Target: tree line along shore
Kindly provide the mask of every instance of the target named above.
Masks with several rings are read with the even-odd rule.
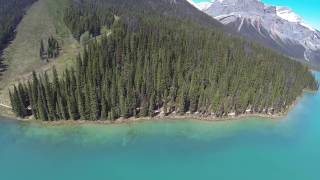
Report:
[[[86,2],[71,1],[64,14],[64,20],[76,39],[81,40],[83,34],[89,34],[92,40],[84,44],[84,51],[78,57],[73,67],[65,69],[62,76],[58,76],[56,69],[52,70],[52,79],[47,73],[39,74],[33,73],[33,77],[27,82],[22,82],[10,89],[10,98],[13,110],[18,117],[27,117],[32,115],[36,119],[47,121],[68,120],[108,120],[112,121],[123,118],[156,116],[160,112],[166,115],[176,113],[182,116],[187,113],[201,116],[210,115],[220,118],[230,115],[239,115],[248,113],[276,115],[286,112],[289,108],[302,93],[304,89],[317,90],[318,84],[312,74],[306,66],[253,43],[226,34],[220,31],[186,19],[163,15],[152,11],[138,11],[127,8],[109,0],[91,0]],[[108,29],[109,33],[104,33],[103,29]]]

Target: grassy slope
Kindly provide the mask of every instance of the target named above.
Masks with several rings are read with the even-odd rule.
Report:
[[[43,72],[49,70],[54,65],[57,67],[58,71],[64,69],[64,67],[71,65],[79,52],[80,46],[72,36],[70,32],[63,22],[63,8],[67,1],[65,0],[38,0],[29,10],[17,28],[17,34],[15,39],[9,47],[5,51],[5,63],[9,65],[8,69],[0,79],[0,104],[9,105],[8,90],[11,86],[19,81],[23,81],[29,79],[32,72],[34,69],[38,72]],[[55,60],[49,63],[41,63],[39,57],[40,39],[47,39],[51,34],[59,40],[62,51],[60,56]],[[4,114],[6,110],[0,109],[0,114]]]

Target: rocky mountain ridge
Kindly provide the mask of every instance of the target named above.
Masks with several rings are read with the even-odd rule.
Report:
[[[216,1],[205,3],[201,3],[196,6],[198,8],[219,21],[228,27],[238,32],[245,37],[260,43],[269,48],[271,48],[292,58],[314,65],[320,65],[320,32],[306,23],[303,18],[293,12],[290,8],[284,7],[267,5],[258,0],[216,0]]]

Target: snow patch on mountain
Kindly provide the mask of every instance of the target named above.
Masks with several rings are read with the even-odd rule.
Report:
[[[296,14],[290,9],[286,7],[277,6],[276,8],[276,12],[278,16],[282,18],[291,22],[301,22],[302,20],[302,18]]]
[[[311,27],[311,26],[304,22],[303,18],[298,15],[291,10],[290,8],[279,6],[276,7],[276,12],[277,16],[278,16],[283,19],[289,21],[289,22],[298,23],[303,26],[308,28],[309,29],[313,31],[315,31],[315,29]]]
[[[258,0],[214,0],[209,7],[205,7],[203,11],[236,31],[250,38],[251,37],[261,43],[276,50],[280,48],[283,53],[298,59],[304,59],[307,61],[313,61],[320,65],[320,32],[308,25],[303,19],[303,18],[295,13],[290,9],[286,7],[275,6],[267,5]]]
[[[197,3],[198,8],[203,11],[207,10],[212,4],[212,2],[199,2],[201,3]]]
[[[201,10],[197,3],[196,3],[192,0],[187,0],[187,2],[188,2],[192,5],[198,9],[200,9]]]

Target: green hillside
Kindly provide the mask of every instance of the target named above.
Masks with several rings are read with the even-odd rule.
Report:
[[[77,62],[69,68],[64,68],[64,72],[61,76],[53,70],[54,77],[50,78],[47,73],[38,76],[34,72],[32,80],[27,83],[21,83],[11,89],[10,98],[16,115],[22,117],[33,115],[37,119],[46,120],[77,119],[92,120],[115,120],[119,118],[153,116],[160,112],[165,114],[178,113],[182,115],[186,113],[197,113],[205,116],[213,114],[217,117],[224,117],[231,113],[237,115],[250,111],[254,113],[269,114],[285,113],[304,89],[316,90],[318,85],[308,68],[301,64],[260,46],[229,35],[221,32],[219,25],[215,27],[216,21],[209,20],[184,0],[134,0],[133,6],[128,6],[133,0],[91,0],[83,1],[71,0],[65,11],[63,18],[75,38],[81,41],[92,37],[81,56],[77,56]],[[58,70],[62,70],[61,65]]]
[[[11,43],[4,51],[4,63],[8,66],[7,70],[3,72],[0,82],[0,104],[10,105],[8,93],[8,88],[17,82],[29,79],[32,71],[43,72],[51,69],[53,65],[57,67],[57,69],[63,69],[71,64],[79,52],[80,47],[77,41],[73,37],[63,21],[63,11],[67,3],[67,0],[37,0],[28,10],[26,14],[17,28],[16,38]],[[39,57],[40,40],[49,38],[51,36],[55,37],[58,40],[61,47],[60,56],[55,59],[51,59],[49,63],[41,61]]]

